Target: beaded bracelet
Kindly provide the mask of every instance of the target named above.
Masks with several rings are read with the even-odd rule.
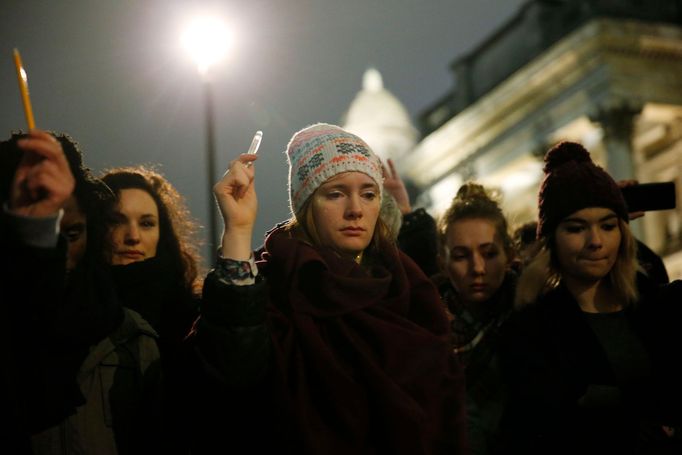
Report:
[[[253,260],[252,258],[247,261],[240,261],[221,257],[219,254],[216,267],[220,270],[224,276],[234,281],[242,281],[251,278],[251,279],[255,278],[251,264]]]

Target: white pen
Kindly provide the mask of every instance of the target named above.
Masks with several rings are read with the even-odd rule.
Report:
[[[247,152],[247,154],[256,154],[260,146],[263,134],[262,131],[258,130],[255,134],[252,141],[250,146]]]

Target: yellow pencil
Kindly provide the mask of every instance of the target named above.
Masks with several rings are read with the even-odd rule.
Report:
[[[27,76],[22,64],[21,58],[18,50],[15,48],[13,52],[15,66],[16,68],[20,91],[26,119],[28,125],[28,129],[31,130],[35,128],[35,123],[28,88]]]

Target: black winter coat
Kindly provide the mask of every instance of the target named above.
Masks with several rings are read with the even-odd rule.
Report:
[[[666,437],[662,430],[662,425],[679,426],[682,421],[682,376],[678,365],[682,348],[682,281],[677,281],[659,288],[640,279],[641,298],[637,304],[625,310],[625,316],[632,330],[643,346],[650,364],[648,375],[636,383],[620,384],[603,348],[571,294],[561,286],[512,316],[502,329],[501,355],[503,376],[509,392],[509,403],[502,422],[503,444],[507,453],[550,453],[557,454],[598,453],[611,454],[678,453],[680,440]],[[618,406],[588,407],[579,403],[593,387],[613,387],[620,395]]]

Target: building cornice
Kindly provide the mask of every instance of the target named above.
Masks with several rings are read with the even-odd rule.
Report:
[[[506,80],[423,139],[413,152],[401,159],[397,166],[403,174],[420,186],[429,185],[456,171],[459,166],[485,154],[487,163],[503,157],[495,157],[495,147],[503,142],[508,146],[503,148],[509,153],[509,142],[516,144],[516,154],[528,153],[528,143],[522,138],[539,125],[546,125],[547,129],[557,128],[581,115],[590,116],[609,108],[622,108],[624,104],[636,107],[646,102],[673,102],[682,105],[682,30],[675,26],[630,20],[605,18],[592,20],[559,41],[536,58],[518,70]]]

